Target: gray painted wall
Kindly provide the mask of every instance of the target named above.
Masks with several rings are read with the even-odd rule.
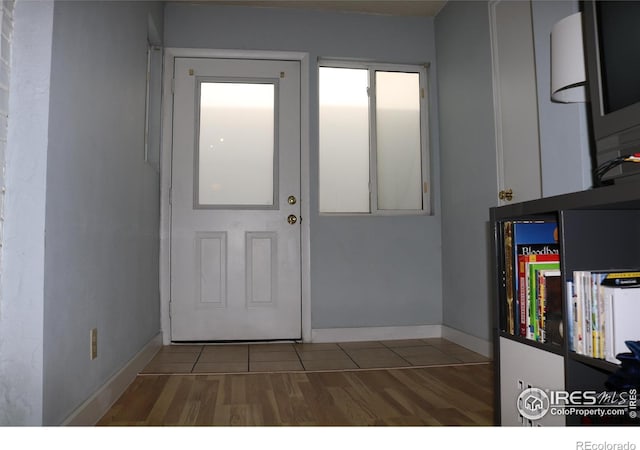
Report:
[[[360,59],[396,63],[423,63],[435,61],[433,20],[429,18],[407,18],[345,13],[337,13],[170,3],[166,6],[165,23],[165,47],[292,51],[308,52],[312,64],[310,77],[311,219],[311,294],[312,328],[322,328],[440,324],[442,320],[440,249],[438,127],[436,103],[432,103],[430,110],[432,132],[431,137],[432,173],[431,180],[435,214],[431,216],[409,217],[331,217],[318,215],[318,157],[317,72],[314,65],[318,57]],[[435,98],[435,71],[432,65],[430,84],[430,97]]]
[[[435,19],[438,64],[442,193],[442,220],[444,324],[480,338],[489,339],[491,318],[490,291],[490,237],[488,229],[489,208],[497,205],[496,159],[488,1],[456,1],[448,3]],[[549,34],[554,23],[577,10],[577,1],[533,1],[532,7],[539,115],[543,197],[582,190],[590,186],[590,168],[584,104],[567,105],[551,103],[550,98],[550,51]]]
[[[7,171],[6,176],[5,219],[3,254],[2,292],[0,298],[0,425],[42,425],[43,403],[43,354],[44,276],[46,173],[49,110],[49,95],[53,17],[53,3],[20,1],[15,4],[14,17],[14,30],[11,67],[8,134],[6,158]]]
[[[51,75],[46,187],[47,191],[44,300],[43,424],[58,424],[121,368],[158,333],[160,327],[158,282],[159,253],[159,177],[154,168],[144,162],[144,135],[148,13],[154,14],[156,24],[162,24],[162,8],[157,2],[55,2]],[[98,328],[98,359],[89,360],[89,331]]]
[[[585,103],[564,104],[551,102],[550,95],[550,35],[553,25],[560,20],[578,11],[578,1],[533,1],[532,6],[532,17],[534,29],[534,38],[538,92],[538,99],[543,197],[562,194],[586,189],[592,186],[587,114]]]
[[[448,2],[436,18],[435,24],[437,48],[439,94],[442,201],[442,259],[444,324],[483,339],[489,339],[490,326],[489,301],[488,228],[489,208],[497,203],[496,160],[490,37],[487,1],[456,1]]]
[[[0,25],[0,38],[5,45],[0,46],[0,245],[2,240],[4,221],[4,197],[6,190],[5,178],[6,168],[6,161],[5,156],[7,148],[9,103],[9,92],[12,38],[13,34],[13,12],[15,1],[3,1],[0,5],[0,13],[3,19]],[[0,251],[0,278],[2,273],[2,255]]]

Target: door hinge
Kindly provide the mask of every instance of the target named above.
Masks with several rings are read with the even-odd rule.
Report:
[[[424,181],[426,182],[423,182],[423,193],[428,193],[428,182]]]
[[[286,72],[282,71],[280,73],[280,78],[283,78],[281,79],[285,78],[285,73]]]
[[[500,200],[512,201],[513,197],[513,193],[512,189],[508,189],[506,190],[502,190],[500,191],[498,196]]]
[[[420,95],[423,100],[425,97],[425,90],[424,88],[420,88]]]

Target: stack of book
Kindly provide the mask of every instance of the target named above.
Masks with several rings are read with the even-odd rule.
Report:
[[[562,322],[562,290],[558,241],[558,224],[554,221],[510,221],[503,224],[503,237],[505,256],[505,269],[504,274],[506,295],[505,322],[504,330],[510,334],[543,343],[563,344]]]
[[[640,318],[640,271],[621,271],[613,272],[591,271],[573,271],[573,280],[567,280],[567,319],[570,350],[582,355],[605,360],[618,364],[617,354],[627,351],[625,340],[640,340],[640,327],[636,321]]]

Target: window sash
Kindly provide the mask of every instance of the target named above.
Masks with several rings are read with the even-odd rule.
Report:
[[[331,68],[364,69],[368,70],[369,81],[368,85],[369,101],[369,212],[337,212],[320,210],[320,214],[325,215],[424,215],[431,214],[431,208],[430,193],[428,187],[428,176],[430,172],[429,161],[430,157],[428,144],[429,140],[428,112],[427,65],[412,65],[390,64],[364,63],[337,60],[320,60],[318,66],[318,72],[325,67]],[[419,209],[380,209],[379,204],[377,119],[376,107],[376,72],[418,73],[420,94],[419,100],[420,160],[420,189],[423,206]]]

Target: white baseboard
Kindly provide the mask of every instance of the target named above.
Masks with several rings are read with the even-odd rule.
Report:
[[[482,339],[443,325],[442,328],[442,338],[446,339],[478,353],[486,357],[492,357],[492,347],[490,341]]]
[[[87,400],[72,413],[62,424],[65,426],[92,426],[96,424],[122,394],[133,381],[139,372],[148,364],[158,351],[162,345],[162,333],[159,333],[149,341],[141,351],[137,354],[119,371],[113,376]]]
[[[311,342],[318,343],[365,341],[407,339],[416,339],[436,337],[442,337],[441,325],[420,325],[418,326],[378,327],[344,328],[313,329],[311,333]]]
[[[490,341],[485,340],[444,325],[420,325],[418,326],[378,327],[344,328],[312,329],[311,342],[320,343],[387,340],[404,339],[417,339],[441,337],[483,355],[487,357],[492,357],[492,347]]]

